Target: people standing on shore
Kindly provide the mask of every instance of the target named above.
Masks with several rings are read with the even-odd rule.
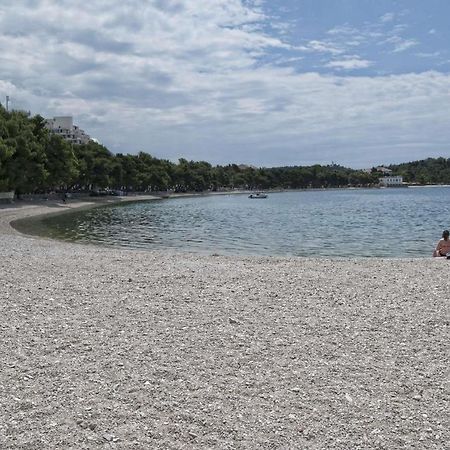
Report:
[[[442,237],[437,244],[436,248],[433,254],[433,257],[443,257],[447,256],[447,253],[450,253],[450,241],[449,236],[450,234],[448,230],[444,230],[442,234]]]

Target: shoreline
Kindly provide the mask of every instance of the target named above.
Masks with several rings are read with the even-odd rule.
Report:
[[[160,197],[152,196],[138,196],[134,197],[119,197],[112,199],[71,199],[65,203],[61,201],[43,200],[20,201],[20,203],[4,204],[0,206],[0,233],[19,233],[25,236],[35,236],[22,233],[14,227],[14,222],[43,216],[64,214],[76,211],[91,209],[93,208],[130,202],[149,201],[160,200]]]
[[[11,218],[70,208],[59,204],[0,208],[0,318],[2,366],[0,373],[0,442],[2,448],[121,448],[181,449],[232,448],[402,449],[406,448],[441,449],[450,441],[448,384],[450,311],[448,265],[431,259],[330,259],[216,256],[104,247],[37,238],[19,233],[9,225]]]
[[[244,195],[248,193],[247,191],[236,191],[232,192],[222,192],[177,194],[171,194],[166,196],[156,195],[140,195],[109,197],[105,198],[99,197],[73,198],[63,202],[59,200],[22,200],[9,204],[0,204],[0,232],[4,232],[10,227],[9,233],[13,231],[21,234],[25,236],[41,236],[32,234],[24,233],[15,228],[15,223],[19,221],[48,216],[53,216],[106,206],[112,206],[124,203],[129,203],[166,200],[180,198],[198,197],[220,195]],[[5,223],[5,217],[7,217],[7,221]]]
[[[200,197],[220,195],[247,195],[255,191],[249,190],[239,191],[228,191],[192,193],[172,193],[165,195],[149,195],[143,194],[119,197],[109,197],[105,198],[99,197],[71,198],[65,203],[59,200],[46,200],[42,199],[26,200],[16,200],[12,203],[0,203],[0,218],[4,210],[19,211],[27,210],[27,214],[10,220],[10,222],[43,215],[52,214],[62,214],[76,210],[89,209],[104,206],[126,203],[161,200],[180,198]],[[333,191],[342,190],[388,189],[379,187],[339,187],[335,188],[316,188],[282,189],[270,189],[262,191],[269,193]],[[407,187],[418,188],[429,188],[450,187],[450,185],[410,185]],[[45,212],[32,211],[32,207],[44,206]],[[52,210],[49,208],[63,208],[58,211]],[[15,228],[9,224],[13,229]]]
[[[79,245],[100,245],[107,248],[118,248],[114,245],[100,242],[80,242],[46,234],[42,229],[41,220],[47,217],[73,213],[101,207],[114,206],[122,204],[197,197],[213,197],[217,195],[247,195],[250,191],[235,191],[231,192],[179,193],[165,196],[157,195],[143,195],[127,196],[74,198],[65,202],[58,200],[23,200],[17,203],[0,205],[0,232],[16,233],[24,236],[69,243]],[[243,258],[307,259],[331,260],[336,262],[349,260],[364,261],[369,259],[382,260],[429,260],[428,255],[375,256],[361,256],[357,255],[347,256],[312,256],[274,255],[235,253],[220,253],[179,248],[172,247],[164,248],[146,248],[131,246],[122,246],[123,249],[131,250],[193,254],[207,257],[211,255],[217,256]],[[292,190],[288,191],[264,191],[269,193],[300,192]],[[323,191],[323,189],[309,189],[306,191]]]

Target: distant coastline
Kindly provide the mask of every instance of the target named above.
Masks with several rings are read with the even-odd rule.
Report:
[[[158,158],[144,152],[133,154],[115,154],[105,147],[82,133],[76,137],[60,126],[74,128],[70,117],[62,117],[59,126],[55,129],[39,115],[32,117],[21,111],[7,111],[0,105],[0,127],[5,130],[5,138],[8,142],[8,150],[3,157],[0,169],[0,193],[13,192],[17,195],[35,194],[91,192],[101,191],[150,193],[169,190],[176,192],[207,192],[233,189],[250,190],[364,187],[375,187],[380,184],[450,184],[450,159],[439,157],[399,164],[393,164],[362,169],[353,169],[335,163],[270,167],[258,167],[254,165],[230,163],[225,165],[214,165],[206,161],[190,161],[182,157],[176,162]]]

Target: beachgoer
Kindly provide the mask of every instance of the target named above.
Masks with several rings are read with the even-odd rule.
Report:
[[[433,254],[434,257],[443,257],[447,256],[447,253],[450,253],[450,243],[449,234],[450,234],[448,230],[444,230],[442,234],[442,239],[440,239]]]

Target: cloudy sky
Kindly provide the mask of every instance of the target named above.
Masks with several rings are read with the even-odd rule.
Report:
[[[114,152],[133,153],[142,150],[159,157],[176,160],[180,157],[217,163],[238,162],[264,166],[324,163],[334,162],[354,167],[414,160],[431,156],[450,156],[450,1],[444,0],[89,0],[0,0],[0,102],[9,94],[14,108],[23,109],[46,116],[73,115],[76,123]]]

